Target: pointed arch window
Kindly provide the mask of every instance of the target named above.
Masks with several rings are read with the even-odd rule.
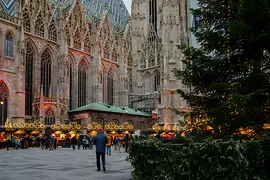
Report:
[[[44,37],[44,25],[43,20],[41,16],[41,14],[39,14],[35,23],[35,34],[41,37]]]
[[[156,71],[154,74],[154,91],[158,91],[159,90],[160,82],[160,75],[159,71]]]
[[[8,100],[9,94],[8,89],[5,83],[1,81],[0,82],[0,125],[4,125],[6,121],[7,117],[8,107]]]
[[[84,42],[84,51],[88,53],[91,53],[91,43],[89,34],[88,32]]]
[[[6,34],[5,47],[5,55],[9,57],[13,57],[13,36],[11,32],[9,32]]]
[[[26,93],[25,98],[25,115],[30,116],[32,115],[32,110],[33,92],[33,65],[34,55],[34,51],[30,43],[27,43],[26,49],[25,68],[25,89]]]
[[[30,33],[31,27],[30,29],[31,25],[30,27],[30,21],[29,12],[25,9],[23,13],[23,23],[24,31]]]
[[[48,98],[51,85],[51,63],[52,65],[51,55],[48,49],[45,49],[41,56],[41,87],[43,87],[43,95]]]
[[[87,64],[85,60],[82,60],[79,65],[78,70],[78,106],[80,107],[86,105],[86,94],[87,90],[86,92],[87,75]]]
[[[45,116],[45,125],[48,125],[46,126],[50,125],[55,124],[55,116],[53,110],[50,109],[46,111]]]
[[[81,49],[81,38],[79,29],[77,29],[77,30],[74,37],[74,48],[79,49]]]
[[[113,70],[110,70],[107,77],[107,102],[109,105],[113,105],[113,92],[114,94],[113,87],[114,86],[113,79]]]
[[[57,41],[57,32],[54,21],[52,21],[49,27],[49,40],[51,40],[55,42]]]

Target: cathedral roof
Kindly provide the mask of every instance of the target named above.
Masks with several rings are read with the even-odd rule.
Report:
[[[92,21],[93,18],[101,18],[103,14],[97,11],[97,7],[94,7],[92,1],[82,0],[80,0],[80,1],[84,8],[84,14],[87,19],[91,21]],[[61,7],[63,11],[68,11],[72,6],[75,1],[76,0],[47,0],[49,1],[54,5],[55,9],[54,11],[56,16],[58,15],[58,8]],[[2,9],[4,12],[12,16],[14,16],[15,4],[14,5],[15,0],[0,0],[0,10]],[[110,14],[110,18],[109,18],[113,25],[116,27],[124,28],[127,23],[128,18],[128,14],[125,16],[121,17],[123,20],[122,24],[120,24],[113,19],[114,16],[110,13],[108,14]],[[122,3],[122,0],[118,0],[121,1]]]
[[[144,112],[135,109],[127,108],[129,107],[114,106],[98,103],[91,103],[87,105],[86,105],[70,111],[68,112],[72,113],[84,111],[101,111],[115,113],[127,114],[131,115],[146,116],[152,116]]]

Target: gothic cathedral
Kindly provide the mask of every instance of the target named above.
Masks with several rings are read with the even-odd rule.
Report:
[[[132,0],[132,16],[124,29],[115,30],[109,20],[106,7],[101,18],[95,18],[89,19],[85,17],[83,6],[79,0],[75,0],[70,6],[56,6],[48,0],[15,0],[15,16],[10,16],[4,13],[0,13],[0,88],[1,114],[1,126],[7,118],[13,121],[29,121],[39,120],[46,125],[50,125],[58,121],[64,122],[69,120],[68,111],[94,102],[112,105],[127,106],[150,113],[154,112],[158,114],[159,123],[170,126],[179,122],[179,117],[172,110],[186,105],[176,92],[177,88],[185,88],[172,72],[173,68],[183,68],[181,61],[183,56],[179,47],[188,43],[187,30],[187,0]]]

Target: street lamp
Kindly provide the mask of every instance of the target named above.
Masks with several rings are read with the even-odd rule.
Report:
[[[3,126],[4,116],[4,102],[2,100],[0,103],[2,106],[2,113],[1,126]]]

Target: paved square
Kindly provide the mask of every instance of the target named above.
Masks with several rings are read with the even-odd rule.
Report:
[[[129,163],[125,161],[128,153],[120,153],[113,151],[111,156],[106,156],[106,166],[107,170],[106,173],[97,171],[95,159],[95,150],[72,150],[72,148],[61,148],[61,147],[53,151],[46,150],[42,150],[38,148],[31,148],[24,150],[15,150],[11,149],[10,151],[3,150],[5,149],[0,150],[0,180],[18,180],[16,179],[25,180],[127,180],[131,179],[131,171],[132,169]]]

